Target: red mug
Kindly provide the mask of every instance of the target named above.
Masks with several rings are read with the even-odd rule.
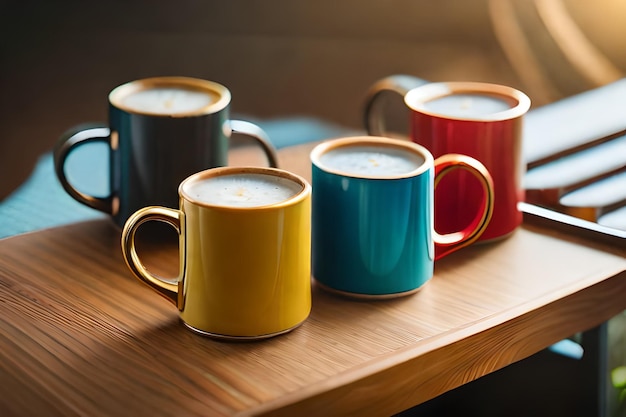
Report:
[[[426,147],[435,158],[448,153],[465,154],[483,163],[493,177],[495,198],[493,215],[490,224],[478,240],[485,241],[507,237],[522,223],[522,214],[517,204],[525,199],[525,194],[522,182],[526,170],[522,154],[522,137],[523,119],[530,107],[530,100],[527,95],[513,88],[494,84],[471,82],[450,82],[428,83],[415,79],[418,86],[407,91],[406,76],[402,76],[402,83],[393,83],[394,77],[388,77],[385,82],[375,85],[368,95],[365,113],[366,127],[370,135],[386,135],[380,107],[373,105],[382,91],[392,91],[404,96],[404,101],[410,112],[410,137],[412,141]],[[470,223],[482,200],[481,185],[470,175],[460,170],[442,179],[435,194],[435,228],[441,233],[448,233],[461,228]]]

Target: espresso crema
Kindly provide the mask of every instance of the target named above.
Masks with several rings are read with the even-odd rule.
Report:
[[[186,194],[195,200],[212,205],[231,207],[257,207],[275,204],[288,200],[303,190],[302,185],[289,179],[273,175],[248,173],[234,174],[211,177],[185,184],[183,189]]]
[[[329,168],[346,174],[359,175],[374,177],[384,177],[407,174],[416,170],[424,163],[424,159],[420,156],[414,153],[397,148],[388,146],[358,146],[352,146],[338,147],[322,154],[319,159],[322,165]]]

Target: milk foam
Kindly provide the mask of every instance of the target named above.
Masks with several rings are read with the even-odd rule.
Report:
[[[208,204],[231,207],[255,207],[273,204],[287,200],[302,191],[303,187],[299,184],[286,178],[264,174],[241,173],[241,174],[226,175],[213,177],[185,184],[184,190],[190,197]]]
[[[187,89],[176,87],[158,87],[138,91],[128,95],[122,99],[122,104],[126,107],[139,112],[168,115],[193,112],[201,109],[217,101],[216,97],[209,93],[204,91]]]
[[[452,94],[454,95],[445,96],[429,101],[424,102],[424,108],[429,111],[450,117],[477,117],[488,116],[511,109],[515,105],[504,97],[486,94]]]
[[[351,174],[378,177],[408,174],[417,169],[424,163],[424,159],[419,155],[393,147],[385,146],[352,146],[333,149],[321,155],[320,162],[327,167],[336,170]]]

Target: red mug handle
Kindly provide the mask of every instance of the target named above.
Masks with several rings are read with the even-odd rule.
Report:
[[[384,98],[387,93],[391,97],[404,99],[404,96],[411,90],[427,83],[429,81],[410,75],[400,74],[396,74],[381,79],[374,83],[368,90],[364,101],[363,116],[363,122],[365,129],[369,135],[391,137],[397,136],[392,133],[390,128],[388,128],[387,123],[391,117],[385,109],[390,106],[389,98]],[[402,101],[402,108],[406,110],[406,116],[399,119],[409,121],[409,110]],[[400,136],[404,137],[408,136],[409,126],[403,126]]]
[[[467,246],[477,240],[487,227],[492,217],[494,205],[494,188],[492,178],[485,166],[477,160],[468,156],[459,154],[446,154],[434,160],[435,173],[434,186],[435,190],[439,182],[446,174],[456,169],[464,169],[468,171],[479,180],[483,190],[483,199],[481,205],[474,218],[465,228],[459,231],[446,234],[439,234],[435,229],[433,232],[433,239],[435,243],[435,260],[439,259],[463,247]]]

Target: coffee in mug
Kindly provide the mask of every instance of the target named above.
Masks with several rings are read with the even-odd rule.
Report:
[[[318,145],[312,152],[313,212],[312,234],[313,244],[313,277],[323,288],[353,297],[374,298],[396,297],[413,293],[433,276],[434,261],[474,242],[489,224],[493,206],[493,186],[489,173],[478,161],[463,155],[446,155],[435,160],[425,148],[412,142],[381,137],[355,137],[331,140]],[[444,176],[458,169],[468,170],[484,185],[481,194],[483,205],[475,212],[472,224],[448,234],[438,234],[433,225],[433,196],[435,187]]]
[[[244,173],[237,175],[211,177],[204,180],[186,184],[185,193],[199,202],[217,206],[234,207],[254,207],[275,204],[287,200],[302,190],[300,185],[285,178],[253,173]]]
[[[142,89],[125,94],[123,89],[116,90],[116,94],[120,97],[113,96],[112,100],[117,101],[121,107],[134,112],[158,115],[176,115],[197,113],[202,109],[206,108],[220,100],[221,96],[212,91],[194,90],[177,86],[165,86],[146,89]]]
[[[128,217],[139,208],[151,205],[161,205],[173,208],[178,205],[177,187],[183,179],[192,174],[209,168],[228,165],[228,150],[231,133],[239,133],[253,138],[267,156],[269,166],[277,166],[276,151],[265,133],[257,126],[249,122],[230,119],[229,110],[231,95],[227,88],[215,82],[187,77],[159,77],[133,81],[116,88],[109,93],[109,125],[79,126],[71,129],[62,136],[55,147],[54,158],[57,177],[68,194],[78,201],[90,207],[110,214],[117,225],[122,226]],[[75,149],[90,142],[105,142],[109,149],[109,181],[110,195],[96,196],[80,190],[71,183],[66,172],[66,160]]]
[[[406,174],[416,170],[424,163],[424,159],[417,155],[412,153],[403,152],[399,149],[391,147],[387,148],[382,148],[379,146],[354,146],[334,149],[325,153],[320,156],[320,163],[330,168],[349,174],[376,177],[382,177]]]
[[[289,172],[272,168],[248,167],[225,167],[210,169],[193,175],[182,182],[179,188],[180,205],[178,209],[155,206],[140,209],[128,219],[122,232],[122,250],[125,261],[135,277],[150,286],[177,306],[183,323],[190,329],[200,334],[222,339],[251,340],[267,338],[287,332],[297,327],[308,317],[311,307],[310,275],[311,249],[311,186],[302,178]],[[135,235],[141,225],[151,221],[162,221],[173,227],[179,233],[180,275],[172,280],[153,275],[141,263],[135,245]]]

